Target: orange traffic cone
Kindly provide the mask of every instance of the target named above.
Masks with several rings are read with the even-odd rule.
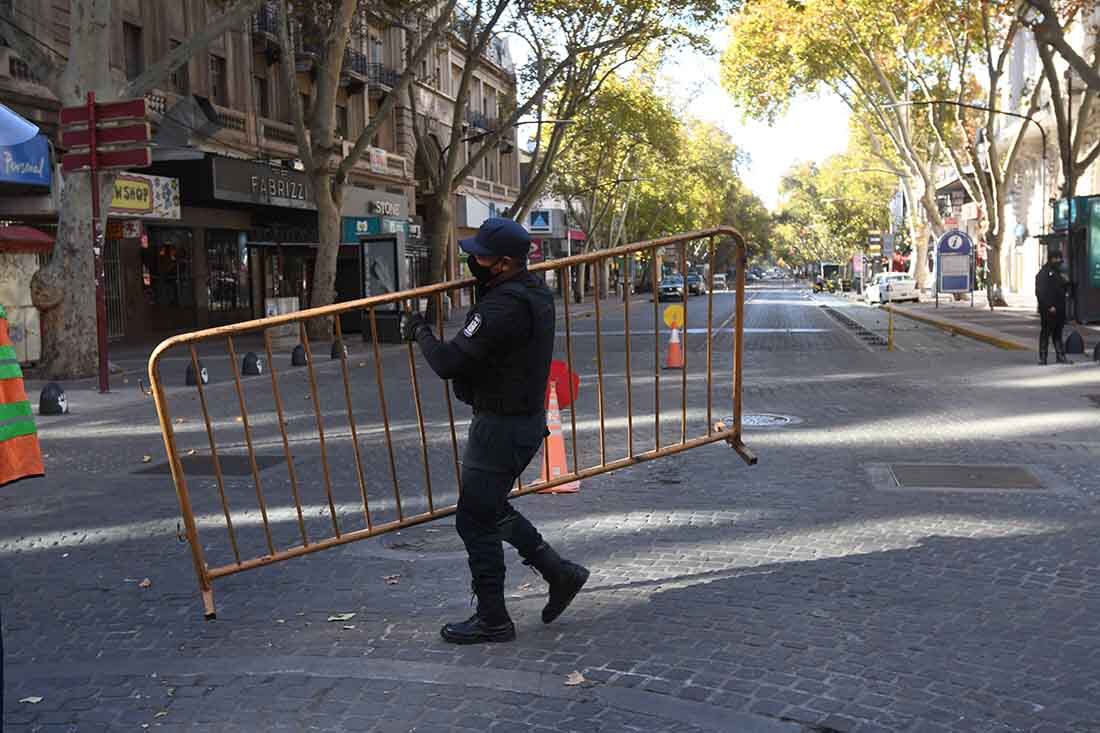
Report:
[[[544,441],[544,450],[541,462],[540,482],[546,482],[557,479],[569,473],[567,465],[561,417],[556,388],[556,382],[550,382],[549,405],[547,411],[547,424],[550,434]],[[538,493],[575,493],[579,491],[580,483],[577,479],[560,485],[540,490]]]
[[[673,328],[671,333],[666,360],[664,367],[666,369],[680,369],[684,368],[684,356],[680,340],[679,329]]]

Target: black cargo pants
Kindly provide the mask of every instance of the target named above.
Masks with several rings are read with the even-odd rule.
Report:
[[[1041,329],[1039,347],[1039,354],[1046,354],[1048,350],[1048,339],[1053,341],[1056,354],[1061,354],[1063,350],[1063,329],[1065,322],[1065,310],[1057,308],[1051,313],[1049,307],[1040,307]]]
[[[462,486],[456,513],[456,528],[466,547],[474,592],[478,597],[479,614],[491,616],[487,620],[497,623],[504,614],[503,595],[505,568],[502,540],[512,544],[524,559],[530,558],[542,542],[542,537],[534,526],[510,504],[508,497],[516,479],[534,458],[548,433],[544,413],[527,416],[506,416],[487,413],[477,413],[470,426],[461,473]]]

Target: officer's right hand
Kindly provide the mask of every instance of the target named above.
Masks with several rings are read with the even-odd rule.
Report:
[[[430,328],[426,319],[418,312],[403,312],[400,321],[400,334],[402,339],[407,342],[415,342],[420,328]]]

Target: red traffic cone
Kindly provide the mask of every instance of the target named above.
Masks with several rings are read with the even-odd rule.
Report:
[[[550,434],[544,441],[544,451],[541,463],[540,478],[541,484],[556,479],[569,473],[566,458],[561,415],[557,395],[556,382],[551,382],[549,392],[549,405],[547,411],[547,424]],[[541,490],[537,493],[575,493],[579,491],[580,485],[579,479],[559,485]]]

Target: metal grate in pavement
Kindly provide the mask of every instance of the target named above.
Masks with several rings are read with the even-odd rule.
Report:
[[[930,464],[890,464],[889,468],[899,488],[914,489],[973,489],[996,490],[1040,490],[1045,487],[1034,474],[1025,467],[1006,465],[998,466],[978,465]]]
[[[180,457],[185,476],[215,476],[215,472],[212,457],[207,455],[185,455]],[[221,471],[224,476],[247,476],[251,474],[251,464],[247,455],[231,455],[218,455]],[[261,471],[284,462],[286,457],[277,455],[255,455],[257,468]],[[146,467],[132,473],[138,474],[171,474],[168,462]]]

